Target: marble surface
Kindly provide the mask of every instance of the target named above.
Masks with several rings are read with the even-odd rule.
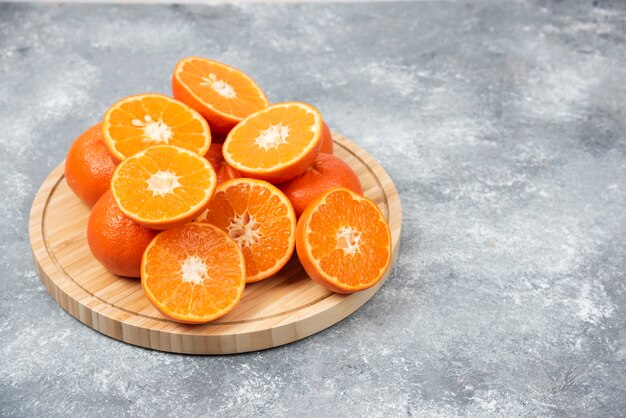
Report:
[[[626,406],[626,4],[618,1],[478,1],[470,2],[181,6],[99,5],[0,5],[0,214],[0,415],[22,416],[502,416],[623,416]],[[302,100],[318,106],[331,127],[365,148],[386,167],[401,193],[404,217],[400,257],[388,281],[376,296],[348,319],[310,338],[274,350],[222,357],[194,357],[157,352],[126,345],[87,328],[60,309],[43,288],[31,261],[26,222],[34,193],[49,171],[63,160],[71,141],[120,97],[148,91],[170,93],[169,78],[177,59],[192,54],[215,58],[250,72],[273,101]]]

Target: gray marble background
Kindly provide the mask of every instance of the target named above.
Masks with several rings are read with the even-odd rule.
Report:
[[[626,3],[615,1],[484,1],[468,2],[181,6],[0,5],[0,269],[0,415],[33,416],[197,415],[232,416],[624,416],[626,408]],[[404,217],[400,257],[387,283],[369,303],[343,322],[307,339],[269,351],[221,357],[194,357],[157,352],[126,345],[87,328],[60,309],[43,288],[31,261],[26,223],[33,196],[48,172],[63,160],[70,143],[82,131],[100,119],[106,108],[122,96],[149,91],[169,93],[170,74],[177,60],[191,54],[215,58],[250,72],[274,101],[303,100],[318,106],[331,127],[365,148],[385,166],[401,193]]]

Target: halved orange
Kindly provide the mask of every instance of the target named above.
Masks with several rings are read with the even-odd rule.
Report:
[[[186,103],[195,109],[207,119],[213,132],[219,136],[225,136],[241,120],[251,114],[268,106],[269,102],[261,88],[246,74],[235,68],[219,62],[203,58],[193,56],[181,60],[176,65],[172,79],[172,88],[174,97]]]
[[[153,239],[144,252],[141,268],[141,285],[148,299],[159,312],[173,320],[185,323],[205,323],[218,318],[232,310],[242,297],[245,284],[245,262],[239,246],[221,230],[208,224],[189,223],[160,233]]]
[[[229,134],[223,146],[224,158],[232,167],[250,177],[266,180],[275,183],[285,181],[297,176],[305,171],[313,162],[320,150],[323,124],[320,114],[316,109],[306,103],[290,102],[273,105],[251,115],[239,123]]]
[[[193,152],[183,148],[169,145],[157,145],[139,152],[123,161],[117,166],[111,181],[111,191],[121,211],[127,216],[143,226],[156,229],[166,229],[193,219],[205,209],[216,187],[217,182],[216,175],[209,161]]]
[[[179,146],[190,150],[200,155],[204,155],[211,144],[211,134],[209,126],[202,116],[192,108],[181,102],[160,94],[141,94],[122,99],[108,109],[103,120],[103,132],[105,144],[114,157],[120,161],[150,146],[164,144]]]
[[[309,276],[319,284],[336,293],[351,293],[372,287],[383,277],[389,266],[391,258],[391,238],[389,226],[382,212],[372,201],[344,188],[335,188],[324,193],[311,202],[298,221],[296,235],[296,245],[298,257]]]
[[[245,178],[230,179],[218,187],[205,213],[197,221],[210,223],[220,228],[236,241],[242,250],[246,263],[246,279],[248,283],[258,281],[273,275],[285,265],[294,251],[296,220],[292,205],[284,194],[274,186],[265,181]]]

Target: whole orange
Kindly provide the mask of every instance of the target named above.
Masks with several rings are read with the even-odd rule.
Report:
[[[331,131],[328,126],[325,122],[323,122],[322,135],[322,144],[320,150],[320,152],[329,154],[333,154],[334,147],[332,135]]]
[[[363,193],[361,184],[357,176],[351,168],[343,160],[330,154],[320,153],[316,158],[313,164],[301,175],[281,184],[277,185],[282,192],[288,197],[292,204],[297,216],[300,216],[310,202],[326,191],[338,187],[344,187],[360,195]]]
[[[221,184],[227,180],[242,177],[242,175],[225,161],[222,151],[222,144],[218,143],[212,143],[208,151],[205,155],[205,157],[211,164],[217,176],[217,185]]]
[[[118,207],[110,191],[106,191],[93,207],[88,221],[87,234],[89,248],[96,259],[106,268],[113,273],[121,276],[140,277],[142,257],[145,249],[158,232],[140,225],[123,214]]]
[[[65,177],[68,185],[75,194],[90,207],[109,189],[111,178],[116,167],[116,163],[103,142],[102,124],[98,123],[85,131],[71,145],[66,158],[65,167]]]

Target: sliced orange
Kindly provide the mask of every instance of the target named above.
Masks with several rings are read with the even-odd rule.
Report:
[[[192,108],[177,100],[158,94],[141,94],[122,99],[108,109],[103,120],[103,133],[106,146],[116,159],[120,161],[150,146],[164,144],[179,146],[190,150],[200,155],[204,155],[211,144],[211,134],[209,126],[202,116]]]
[[[283,193],[274,186],[265,181],[245,178],[239,178],[226,181],[218,187],[205,213],[197,221],[207,222],[220,228],[236,241],[242,250],[246,263],[246,279],[248,283],[258,281],[273,275],[287,263],[294,250],[296,219],[292,205]]]
[[[208,224],[189,223],[159,233],[147,247],[142,258],[141,273],[141,283],[146,296],[159,312],[173,320],[185,323],[205,323],[218,318],[231,311],[241,298],[245,285],[245,261],[237,244],[222,231]]]
[[[184,102],[198,111],[207,119],[213,132],[219,136],[225,136],[241,120],[251,114],[268,106],[269,102],[261,88],[246,74],[235,68],[219,62],[203,58],[191,56],[178,62],[173,73],[172,84],[173,94],[175,98]]]
[[[169,145],[157,145],[139,152],[123,161],[117,166],[111,181],[111,190],[121,212],[141,225],[156,229],[166,229],[191,220],[201,213],[206,207],[216,187],[217,181],[215,172],[208,160],[186,149]]]
[[[297,224],[296,241],[297,254],[308,275],[319,284],[336,293],[351,293],[372,287],[383,277],[389,267],[391,256],[391,239],[389,226],[382,212],[372,201],[344,188],[335,188],[324,193],[311,203],[301,216]]]
[[[239,123],[229,134],[223,146],[224,158],[232,167],[250,177],[266,180],[275,183],[285,181],[295,177],[304,172],[313,162],[320,150],[323,124],[320,114],[316,109],[305,103],[290,102],[273,105],[263,110],[256,112]]]

